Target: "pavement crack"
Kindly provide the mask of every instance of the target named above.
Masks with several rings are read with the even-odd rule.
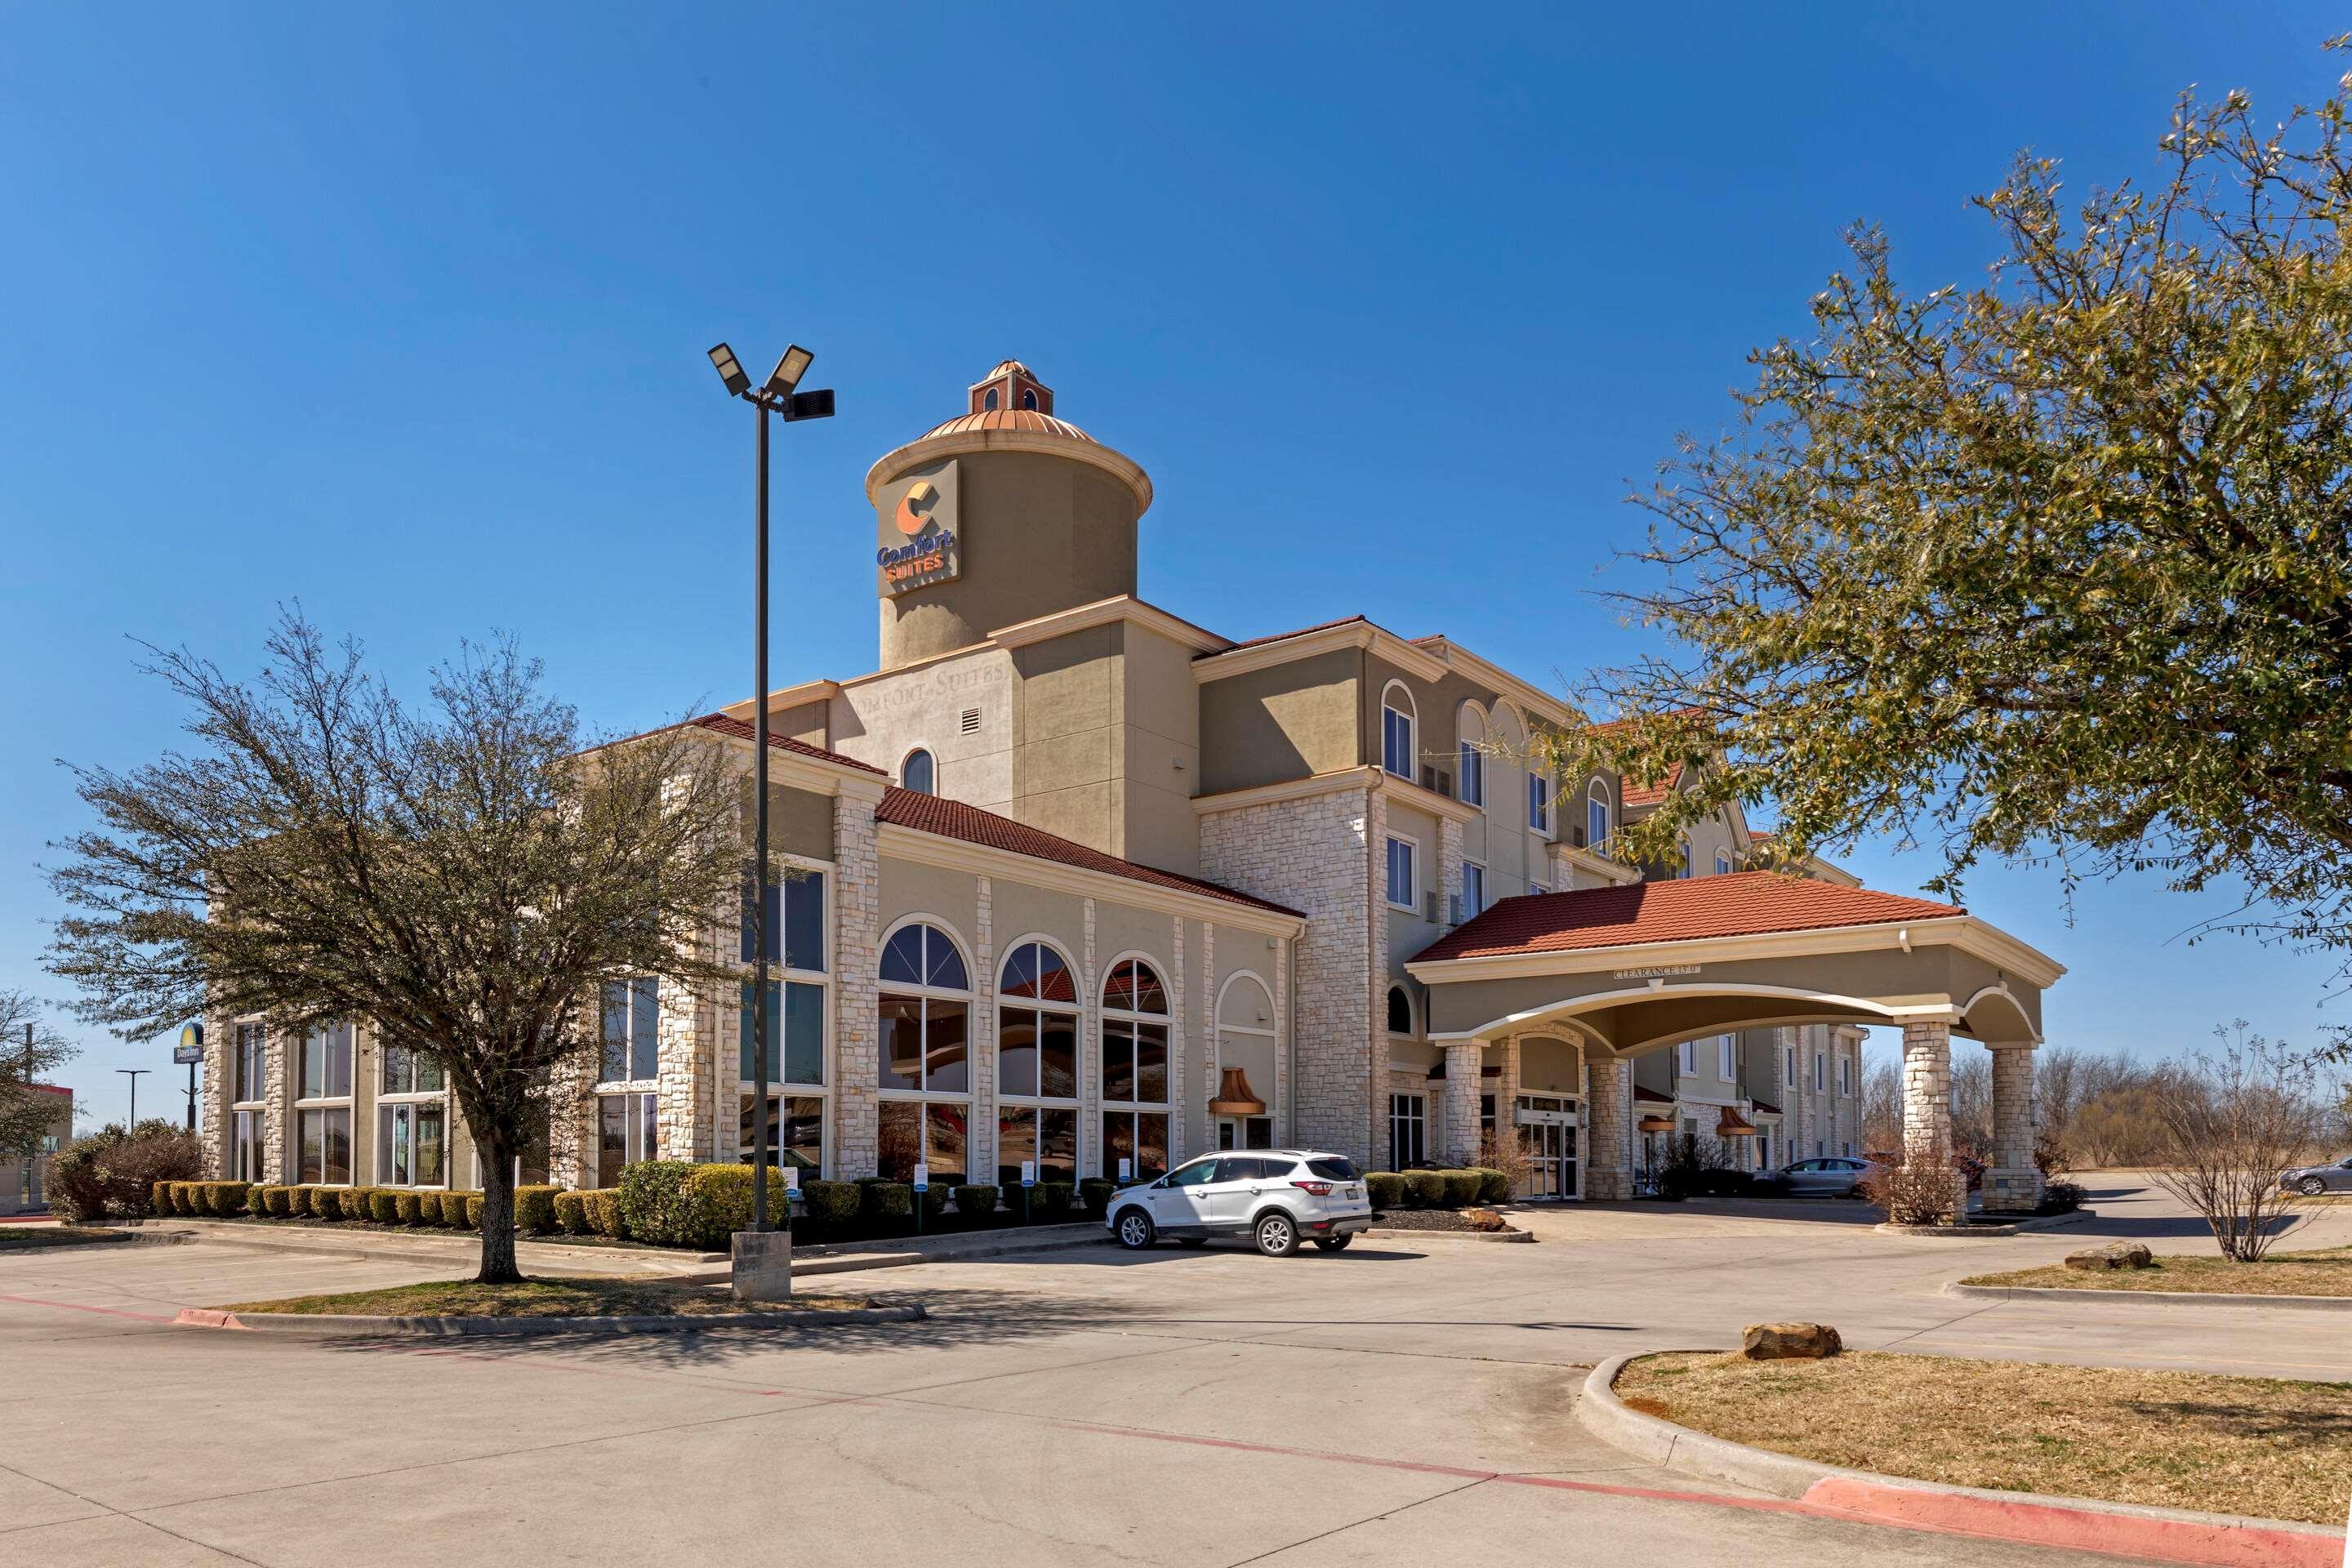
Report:
[[[1304,1546],[1326,1540],[1366,1525],[1381,1523],[1427,1504],[1446,1499],[1489,1483],[1494,1478],[1482,1477],[1381,1512],[1352,1521],[1226,1564],[1224,1568],[1246,1568],[1250,1564],[1261,1563]]]

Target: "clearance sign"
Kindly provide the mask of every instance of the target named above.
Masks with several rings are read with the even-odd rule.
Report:
[[[900,476],[877,495],[877,591],[890,595],[956,578],[961,573],[961,538],[958,462],[953,458]]]

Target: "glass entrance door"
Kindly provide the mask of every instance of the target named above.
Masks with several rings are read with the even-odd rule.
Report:
[[[1577,1117],[1571,1101],[1550,1096],[1519,1096],[1515,1115],[1521,1144],[1532,1166],[1525,1196],[1533,1199],[1565,1199],[1578,1196]]]

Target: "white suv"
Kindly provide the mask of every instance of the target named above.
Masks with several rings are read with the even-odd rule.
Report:
[[[1189,1162],[1155,1181],[1116,1191],[1106,1206],[1106,1224],[1123,1247],[1145,1248],[1163,1235],[1197,1247],[1216,1236],[1247,1236],[1267,1256],[1288,1256],[1306,1239],[1327,1251],[1339,1251],[1371,1223],[1371,1207],[1362,1176],[1346,1156],[1309,1151],[1253,1150],[1223,1152]]]

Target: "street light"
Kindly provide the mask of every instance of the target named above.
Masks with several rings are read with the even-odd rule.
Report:
[[[129,1127],[135,1132],[137,1125],[136,1111],[136,1078],[146,1074],[152,1069],[116,1069],[120,1073],[129,1076],[131,1079],[130,1089],[131,1092]]]
[[[752,998],[753,1089],[752,1231],[769,1231],[766,1173],[769,1161],[767,1107],[769,1047],[767,892],[769,888],[769,417],[772,413],[786,421],[833,416],[835,398],[832,389],[802,393],[794,390],[814,358],[812,352],[794,344],[789,347],[764,384],[755,391],[732,350],[723,342],[709,349],[708,356],[729,393],[754,405],[756,428],[754,764],[755,772],[755,858],[752,910],[754,949]]]

